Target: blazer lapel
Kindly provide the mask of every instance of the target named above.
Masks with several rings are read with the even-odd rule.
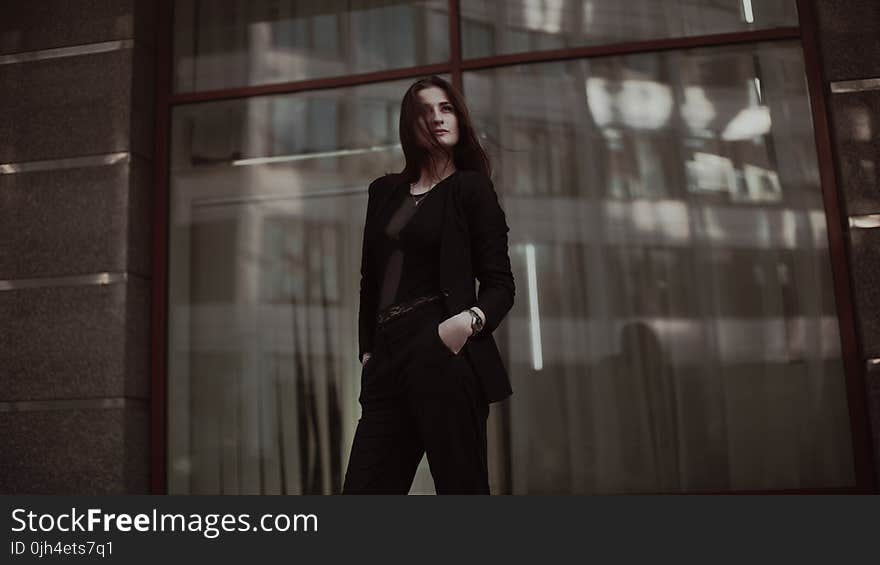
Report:
[[[466,259],[464,254],[469,254],[470,250],[465,245],[461,214],[460,193],[461,189],[459,176],[446,188],[450,189],[445,197],[443,230],[441,234],[440,255],[441,285],[447,295],[444,300],[448,314],[459,307],[457,303],[461,301],[459,294],[456,277],[466,277]]]

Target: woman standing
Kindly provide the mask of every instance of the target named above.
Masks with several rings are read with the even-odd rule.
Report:
[[[361,410],[342,493],[408,494],[420,460],[426,452],[437,494],[489,494],[486,427],[489,403],[505,398],[511,393],[509,379],[491,334],[513,305],[514,285],[508,252],[507,223],[491,181],[488,158],[477,140],[464,100],[446,80],[433,76],[414,82],[402,99],[399,134],[407,165],[402,172],[378,178],[370,185],[362,255],[359,316],[359,340],[362,368],[360,401]],[[475,292],[476,280],[480,283],[479,298]]]

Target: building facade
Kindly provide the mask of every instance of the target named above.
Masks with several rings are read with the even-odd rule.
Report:
[[[411,81],[428,74],[444,76],[462,90],[494,169],[493,177],[508,218],[517,299],[495,336],[511,375],[515,394],[490,413],[490,482],[494,494],[575,494],[730,492],[877,492],[880,446],[880,349],[878,135],[880,128],[880,7],[868,0],[844,3],[821,0],[724,1],[458,0],[327,2],[272,0],[81,1],[15,5],[0,24],[0,205],[4,251],[0,257],[0,428],[0,493],[332,494],[339,491],[359,410],[356,317],[366,187],[374,177],[403,168],[397,128],[400,99]],[[432,493],[429,470],[423,461],[412,493]]]

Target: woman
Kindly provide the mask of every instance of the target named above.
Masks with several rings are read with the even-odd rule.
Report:
[[[362,254],[359,317],[362,416],[357,427],[342,493],[407,494],[422,456],[426,452],[437,493],[488,494],[486,423],[490,404],[511,394],[509,380],[491,334],[512,307],[514,294],[507,239],[509,229],[492,184],[487,156],[478,142],[463,99],[446,80],[433,76],[414,82],[402,99],[399,133],[407,165],[401,173],[382,176],[370,184]],[[475,292],[475,280],[480,282],[479,299]]]

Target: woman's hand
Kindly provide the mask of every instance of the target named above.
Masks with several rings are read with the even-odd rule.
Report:
[[[441,339],[444,343],[454,354],[458,354],[465,344],[472,333],[471,326],[471,315],[466,310],[456,315],[447,319],[440,323],[437,330]]]

